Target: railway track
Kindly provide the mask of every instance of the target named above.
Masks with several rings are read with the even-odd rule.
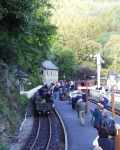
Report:
[[[55,113],[57,112],[53,112],[49,118],[49,119],[51,123],[51,138],[49,142],[48,149],[46,150],[64,150],[65,148],[65,140],[63,128],[61,123],[59,119],[57,114]]]
[[[65,142],[64,133],[61,122],[60,121],[56,113],[53,110],[50,115],[42,117],[36,117],[34,120],[33,128],[31,133],[29,137],[26,142],[26,143],[22,149],[23,150],[64,150],[65,148]]]
[[[89,101],[95,104],[99,103],[97,102],[99,101],[94,100],[96,99],[89,98]],[[115,114],[119,115],[120,117],[120,110],[116,109],[115,110]],[[107,110],[111,111],[112,113],[112,107],[110,106],[108,106]]]

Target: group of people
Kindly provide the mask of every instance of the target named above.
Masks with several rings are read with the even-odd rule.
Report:
[[[60,80],[60,81],[55,83],[51,83],[52,86],[51,87],[52,92],[53,96],[53,100],[66,100],[68,97],[70,91],[74,89],[74,82],[72,81],[68,81]]]
[[[103,150],[115,150],[115,141],[116,131],[115,122],[109,115],[107,110],[105,109],[103,104],[99,103],[98,102],[97,106],[92,113],[92,114],[94,118],[93,125],[95,129],[96,129],[99,137],[98,139],[98,143],[99,145],[102,149]]]
[[[108,103],[108,99],[105,99],[107,98],[101,96],[99,102],[94,110],[91,110],[92,116],[92,123],[93,127],[97,130],[98,136],[98,143],[100,147],[96,147],[98,148],[94,150],[96,150],[100,149],[101,150],[115,150],[115,138],[117,131],[115,126],[115,122],[112,117],[111,118],[107,109],[109,105]],[[87,94],[83,92],[82,93],[82,97],[77,100],[76,104],[76,108],[77,114],[80,119],[80,121],[81,125],[85,125],[85,118],[88,102],[87,98]]]
[[[49,85],[45,84],[35,93],[34,97],[38,97],[44,99],[46,99],[47,101],[54,100],[52,101],[57,100],[62,100],[67,99],[68,95],[69,95],[69,91],[71,91],[71,89],[74,89],[74,85],[72,81],[65,81],[61,80],[58,82],[52,83]]]

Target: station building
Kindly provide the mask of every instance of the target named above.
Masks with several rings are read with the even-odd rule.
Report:
[[[58,80],[58,67],[50,61],[48,60],[46,60],[42,62],[42,79],[44,84],[46,84],[50,85],[50,83],[55,82],[59,81]]]

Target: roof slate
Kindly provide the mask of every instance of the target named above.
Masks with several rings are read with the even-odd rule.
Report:
[[[44,60],[46,61],[42,62],[42,67],[46,69],[54,70],[58,70],[58,67],[50,61],[48,60]]]

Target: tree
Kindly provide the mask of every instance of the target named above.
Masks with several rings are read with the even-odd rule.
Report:
[[[112,13],[111,18],[110,27],[111,31],[118,32],[120,32],[120,5],[116,5],[118,6],[114,6],[114,7],[111,11],[111,15]]]
[[[74,73],[74,79],[79,80],[85,80],[93,78],[91,77],[96,77],[96,69],[91,69],[89,66],[85,65],[79,65],[76,69],[76,71]]]
[[[61,79],[70,79],[72,78],[76,63],[76,60],[74,51],[71,49],[62,49],[62,47],[58,46],[57,46],[53,48],[52,51],[53,58],[51,59],[58,65],[59,69],[59,74]]]
[[[33,0],[24,0],[26,1],[20,0],[1,0],[0,3],[0,33],[1,31],[0,38],[0,50],[1,52],[0,59],[3,59],[5,62],[10,63],[14,62],[16,59],[17,51],[16,46],[17,48],[17,41],[20,37],[21,33],[25,33],[27,31],[31,17],[33,13],[35,6],[34,4],[33,6]]]
[[[91,54],[95,55],[94,54],[99,51],[104,54],[103,55],[105,62],[104,66],[102,68],[102,73],[106,74],[108,70],[109,67],[113,67],[113,63],[114,64],[114,68],[119,63],[118,59],[113,59],[117,56],[119,56],[119,46],[114,46],[114,48],[112,47],[115,51],[114,56],[110,51],[111,48],[106,48],[106,42],[107,44],[112,35],[119,34],[120,24],[120,14],[119,16],[120,8],[120,4],[118,1],[114,2],[110,0],[110,2],[107,0],[95,0],[91,3],[87,2],[87,0],[84,4],[83,1],[77,0],[68,0],[63,0],[59,1],[53,1],[53,3],[56,9],[55,10],[52,20],[57,26],[58,28],[59,37],[59,41],[61,44],[63,49],[73,49],[75,54],[76,54],[77,63],[80,65],[85,65],[91,67],[89,68],[94,68],[96,67],[94,62],[90,57]],[[104,8],[103,5],[103,1],[105,2]]]
[[[12,56],[12,54],[15,59],[19,50],[22,52],[31,53],[35,51],[35,50],[42,51],[44,57],[46,57],[46,52],[44,51],[48,51],[50,44],[51,37],[54,33],[55,32],[55,28],[54,26],[50,24],[49,18],[51,14],[50,11],[51,6],[48,0],[43,1],[41,0],[42,1],[35,0],[37,1],[29,0],[1,0],[0,3],[0,29],[1,33],[0,38],[1,59],[4,59],[4,61],[12,60],[13,59],[9,56]]]
[[[96,67],[92,64],[94,64],[92,60],[94,58],[89,57],[92,55],[95,55],[97,52],[101,50],[101,45],[98,43],[94,41],[86,39],[81,39],[79,45],[79,49],[77,51],[77,56],[76,57],[78,58],[78,62],[79,64],[83,63],[81,64],[86,64],[90,63],[93,67]]]
[[[0,38],[0,50],[1,54],[0,57],[4,62],[8,64],[12,64],[16,63],[21,65],[29,74],[30,75],[35,77],[33,78],[39,78],[35,76],[37,75],[38,77],[38,73],[35,73],[38,69],[40,62],[41,61],[47,58],[48,53],[51,46],[53,36],[56,32],[56,27],[50,23],[51,9],[52,7],[48,0],[33,0],[4,0],[6,1],[1,0],[0,3],[0,29],[1,33]]]
[[[119,68],[120,59],[119,61],[120,53],[120,35],[112,35],[109,40],[104,47],[104,52],[103,50],[104,54],[104,55],[107,61],[108,65],[107,67],[109,67],[109,70],[110,68],[115,70],[116,72],[120,72],[120,66]]]

